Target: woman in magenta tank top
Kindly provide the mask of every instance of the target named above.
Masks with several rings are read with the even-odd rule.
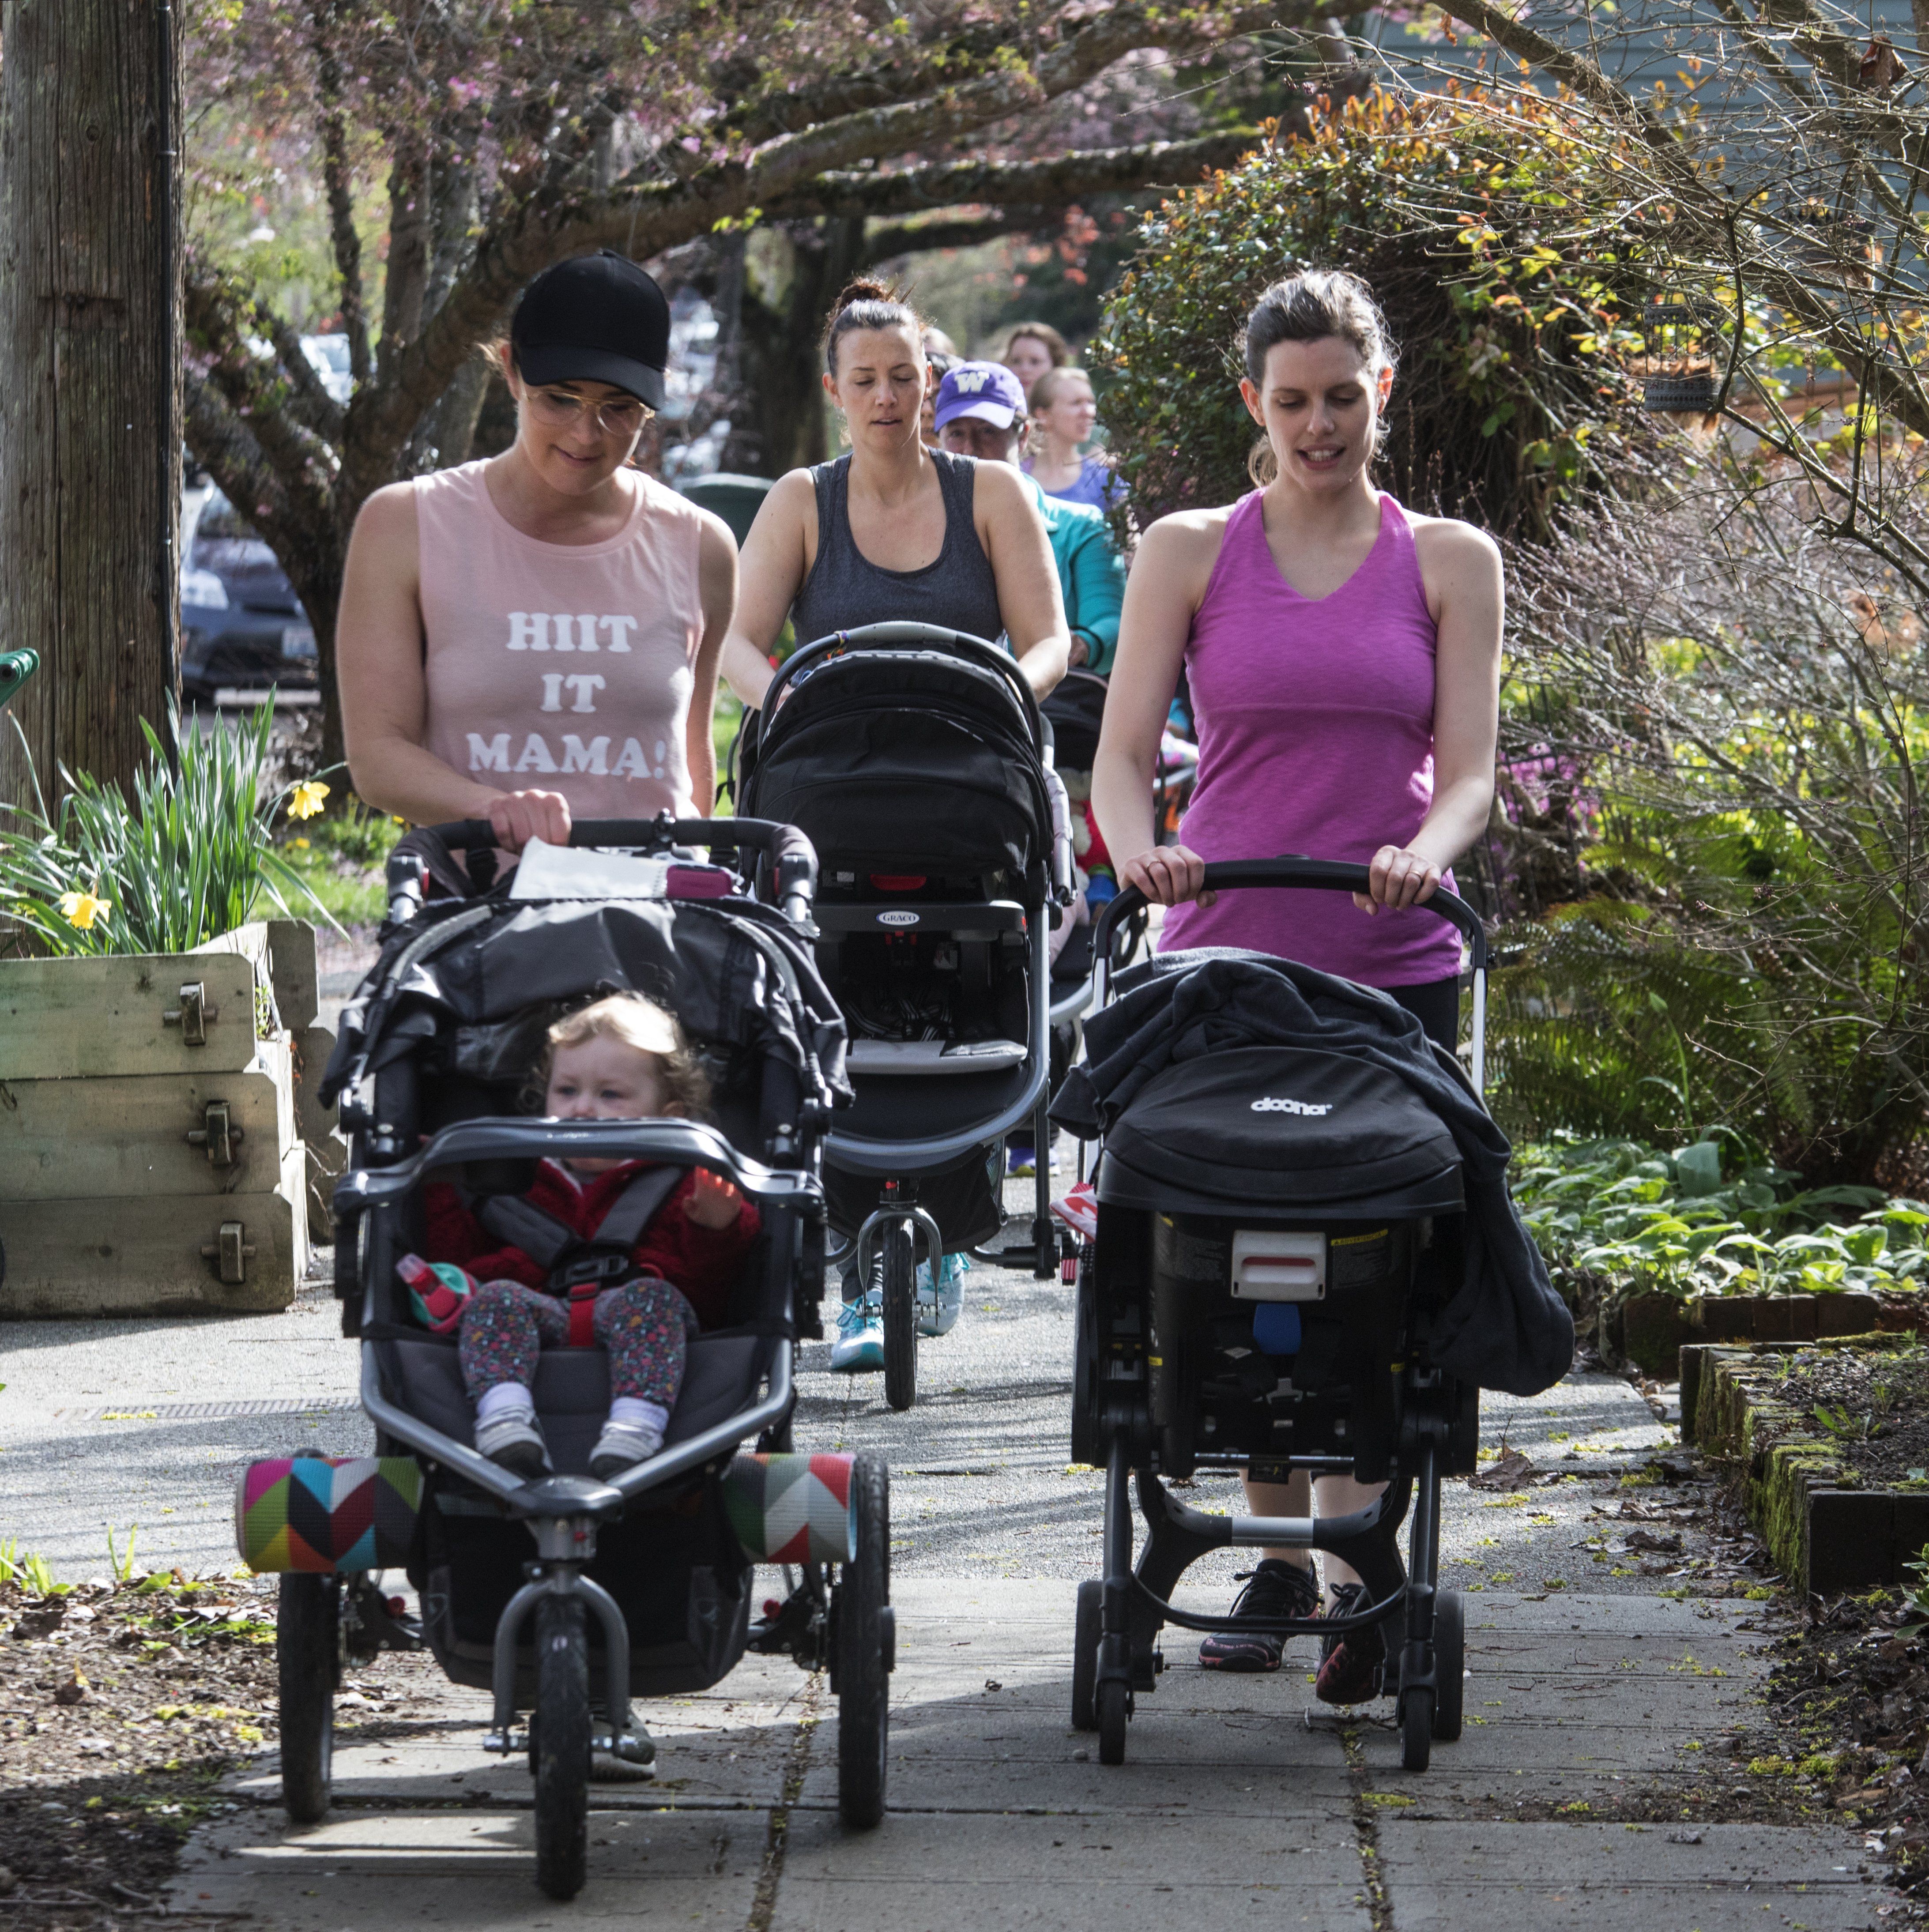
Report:
[[[1414,908],[1452,880],[1449,865],[1484,832],[1492,799],[1503,597],[1500,556],[1491,539],[1463,523],[1409,513],[1368,478],[1394,368],[1383,322],[1364,284],[1343,273],[1306,270],[1270,287],[1247,320],[1242,398],[1265,436],[1254,458],[1255,490],[1232,506],[1168,515],[1147,530],[1130,577],[1094,782],[1093,803],[1121,879],[1168,908],[1160,950],[1232,945],[1279,954],[1389,992],[1450,1051],[1456,1031],[1460,940],[1453,927]],[[1370,893],[1244,892],[1200,896],[1204,863],[1291,854],[1368,865]],[[1153,761],[1181,667],[1189,679],[1202,755],[1178,845],[1157,845],[1152,810]],[[1252,1577],[1240,1608],[1255,1614],[1307,1616],[1318,1596],[1306,1552],[1269,1551]],[[1346,1704],[1371,1696],[1383,1649],[1378,1630],[1326,1642],[1317,1690],[1324,1700]],[[1250,1671],[1278,1667],[1281,1640],[1243,1634],[1208,1638],[1201,1658],[1209,1666]],[[1256,1514],[1304,1515],[1309,1501],[1304,1475],[1285,1485],[1246,1485]],[[1376,1491],[1339,1477],[1318,1485],[1322,1514],[1361,1508]],[[1358,1576],[1329,1556],[1326,1594],[1335,1615],[1353,1605]]]
[[[420,823],[487,818],[504,848],[518,851],[531,836],[566,843],[572,819],[706,815],[715,796],[711,719],[718,662],[736,603],[736,547],[722,521],[628,464],[646,419],[662,400],[670,324],[668,305],[653,280],[627,260],[608,251],[558,264],[530,284],[516,309],[502,368],[518,407],[517,442],[506,453],[377,490],[362,508],[349,550],[339,622],[339,662],[346,751],[356,790],[370,804]]]

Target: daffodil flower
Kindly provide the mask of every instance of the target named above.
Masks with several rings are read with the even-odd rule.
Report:
[[[70,926],[81,931],[91,931],[97,923],[105,923],[112,904],[92,892],[76,890],[63,893],[59,902],[61,911]]]
[[[304,820],[320,814],[331,788],[325,782],[311,779],[298,783],[293,789],[286,808],[290,818]]]

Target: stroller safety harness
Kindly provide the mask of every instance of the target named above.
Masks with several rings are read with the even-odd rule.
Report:
[[[569,1347],[593,1346],[592,1316],[596,1298],[602,1292],[640,1276],[632,1251],[649,1225],[682,1181],[684,1172],[672,1166],[649,1168],[632,1180],[608,1211],[592,1237],[583,1237],[566,1223],[518,1196],[499,1194],[472,1199],[469,1204],[477,1220],[490,1232],[520,1250],[548,1273],[549,1292],[569,1300]]]

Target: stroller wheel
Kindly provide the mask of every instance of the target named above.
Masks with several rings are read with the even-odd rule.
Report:
[[[891,1409],[901,1412],[912,1407],[916,1398],[916,1356],[915,1250],[911,1227],[907,1222],[887,1224],[882,1231],[883,1270],[882,1304],[886,1400]]]
[[[587,1788],[592,1750],[587,1647],[582,1604],[573,1598],[553,1593],[542,1595],[536,1605],[537,1700],[534,1727],[535,1816],[538,1884],[548,1895],[560,1900],[573,1898],[586,1882]]]
[[[1403,1768],[1411,1772],[1424,1772],[1430,1766],[1436,1695],[1432,1689],[1415,1688],[1403,1693],[1400,1704]]]
[[[1077,1593],[1072,1688],[1072,1726],[1074,1730],[1088,1732],[1098,1728],[1095,1699],[1098,1652],[1102,1631],[1103,1584],[1094,1579],[1080,1582]]]
[[[1125,1682],[1111,1678],[1097,1684],[1095,1700],[1097,1726],[1100,1734],[1100,1761],[1106,1766],[1120,1766],[1125,1760],[1126,1729],[1130,1712],[1130,1688]]]
[[[834,1616],[838,1713],[838,1778],[840,1813],[845,1824],[862,1829],[880,1823],[885,1807],[890,1670],[894,1646],[889,1624],[889,1478],[881,1460],[866,1454],[855,1458],[850,1480],[856,1553],[843,1567],[836,1590]]]
[[[1442,1590],[1436,1600],[1434,1640],[1438,1702],[1432,1717],[1432,1735],[1437,1742],[1456,1742],[1461,1737],[1463,1724],[1465,1652],[1463,1598],[1458,1591]]]
[[[290,1819],[298,1824],[316,1822],[326,1814],[330,1802],[332,1744],[332,1704],[340,1676],[340,1578],[333,1575],[285,1573],[280,1576],[277,1622],[284,1804]]]

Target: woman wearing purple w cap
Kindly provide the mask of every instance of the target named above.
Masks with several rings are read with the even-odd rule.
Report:
[[[924,622],[1007,643],[1029,685],[1041,698],[1064,676],[1071,647],[1050,546],[1024,479],[1006,467],[926,448],[920,433],[929,372],[919,317],[879,284],[858,280],[842,293],[826,331],[824,388],[846,419],[851,449],[832,461],[785,475],[767,495],[742,548],[741,602],[724,649],[723,674],[746,704],[760,706],[774,674],[769,657],[788,617],[800,643],[880,621]]]

